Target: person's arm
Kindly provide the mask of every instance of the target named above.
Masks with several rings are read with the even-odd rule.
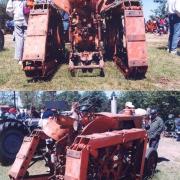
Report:
[[[13,17],[14,13],[13,5],[13,1],[11,0],[9,0],[7,4],[6,11],[7,14],[11,17]]]
[[[164,125],[163,120],[160,120],[158,123],[158,128],[156,132],[155,133],[155,137],[161,134],[164,129]]]

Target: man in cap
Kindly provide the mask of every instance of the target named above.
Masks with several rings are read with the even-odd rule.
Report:
[[[164,123],[162,119],[158,114],[157,108],[156,110],[155,108],[150,110],[150,115],[151,123],[148,130],[149,143],[149,147],[152,147],[156,149],[158,148],[159,140],[160,140],[160,136],[164,128]]]
[[[135,108],[135,106],[131,103],[133,102],[126,102],[125,104],[125,108],[118,113],[121,114],[134,114]]]
[[[134,114],[135,112],[135,106],[131,103],[133,102],[126,102],[125,105],[125,110],[128,111],[126,110],[130,111],[131,114]]]

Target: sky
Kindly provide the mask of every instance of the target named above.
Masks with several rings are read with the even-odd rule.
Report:
[[[146,20],[150,18],[148,17],[152,14],[151,10],[156,9],[158,5],[158,3],[154,3],[153,0],[141,0],[143,1],[143,5],[144,15]]]

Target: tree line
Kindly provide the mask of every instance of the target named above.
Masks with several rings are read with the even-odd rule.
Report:
[[[29,109],[32,106],[36,107],[39,110],[44,106],[46,101],[66,101],[68,104],[68,109],[70,109],[72,102],[76,102],[85,97],[89,97],[88,103],[94,104],[95,109],[93,110],[96,112],[105,111],[110,112],[110,107],[111,99],[110,95],[111,93],[103,91],[87,91],[83,92],[75,91],[64,91],[60,92],[52,91],[22,91],[16,92],[16,96],[15,98],[19,97],[23,108]],[[156,107],[164,119],[167,119],[168,115],[171,114],[178,116],[180,111],[180,92],[172,91],[171,92],[167,91],[156,91],[152,92],[144,91],[116,91],[117,105],[119,111],[123,109],[126,102],[130,101],[134,104],[136,108],[145,108],[143,109],[149,108]],[[9,91],[0,91],[0,104],[13,105],[14,99],[13,101],[14,96],[13,92]]]

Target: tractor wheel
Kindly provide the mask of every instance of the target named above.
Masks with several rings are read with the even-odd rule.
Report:
[[[144,179],[145,179],[152,176],[155,172],[156,166],[157,166],[158,156],[157,151],[153,148],[149,148],[147,151],[145,160],[144,171]]]
[[[4,45],[4,35],[2,31],[0,29],[0,51],[3,49]]]
[[[0,163],[3,165],[9,165],[13,163],[18,152],[21,146],[24,136],[28,134],[28,130],[26,126],[21,123],[14,120],[6,121],[0,124]]]

